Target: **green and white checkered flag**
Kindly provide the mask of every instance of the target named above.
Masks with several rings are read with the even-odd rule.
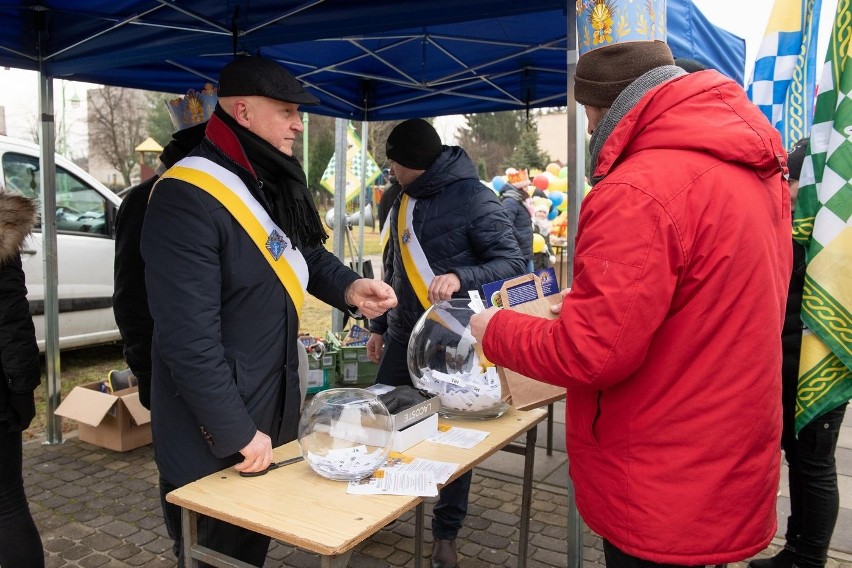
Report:
[[[852,61],[848,44],[852,26],[849,16],[851,0],[839,0],[815,108],[815,115],[808,148],[802,169],[794,225],[794,239],[807,249],[807,265],[802,304],[802,319],[806,326],[802,342],[796,414],[796,432],[814,419],[852,398],[852,270],[852,123]]]
[[[347,131],[347,152],[346,161],[347,165],[346,178],[346,195],[345,199],[346,203],[360,195],[359,191],[361,187],[362,152],[364,149],[359,138],[351,124],[349,124]],[[335,193],[335,186],[336,155],[333,155],[322,175],[319,183],[331,193]],[[381,170],[368,151],[367,155],[366,174],[364,182],[367,187],[380,175]]]

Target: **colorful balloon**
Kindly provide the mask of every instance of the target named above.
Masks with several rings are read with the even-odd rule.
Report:
[[[559,213],[555,207],[554,207],[550,209],[547,219],[553,221],[557,217]]]
[[[558,207],[565,199],[565,195],[561,192],[555,191],[551,191],[548,196],[550,200],[554,207]]]
[[[551,163],[546,166],[545,170],[553,175],[558,177],[560,170],[560,166],[556,163]]]
[[[563,166],[559,171],[558,173],[558,177],[561,178],[567,178],[568,172],[567,166]]]
[[[492,186],[495,191],[499,193],[507,183],[505,179],[501,176],[495,176],[492,180]]]
[[[537,174],[533,179],[533,185],[538,188],[544,190],[548,188],[550,182],[546,175],[542,174]]]

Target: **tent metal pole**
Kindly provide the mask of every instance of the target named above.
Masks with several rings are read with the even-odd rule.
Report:
[[[44,292],[45,361],[47,374],[46,389],[47,394],[46,415],[46,444],[62,444],[61,418],[55,415],[55,411],[59,404],[61,392],[59,336],[58,329],[58,277],[57,262],[55,162],[54,156],[55,146],[55,138],[53,92],[52,78],[45,74],[42,60],[39,71],[40,155],[41,219],[43,256]]]
[[[303,135],[303,169],[305,174],[306,180],[308,180],[309,172],[309,113],[305,112],[304,111],[302,120],[304,128]]]
[[[340,118],[335,118],[335,170],[334,213],[335,217],[334,224],[333,253],[345,263],[344,241],[346,232],[347,217],[345,207],[347,163],[347,134],[348,120]],[[344,314],[339,310],[333,308],[332,317],[332,332],[339,332],[343,330],[344,320]]]
[[[357,271],[359,275],[364,276],[363,266],[364,262],[363,256],[364,246],[365,220],[366,194],[368,190],[366,186],[366,174],[368,149],[367,145],[368,129],[368,123],[366,119],[362,121],[361,144],[361,163],[360,180],[361,188],[359,206],[359,235],[358,258]]]
[[[574,242],[577,232],[580,206],[584,193],[585,141],[585,114],[574,99],[572,82],[576,67],[578,53],[577,46],[576,8],[573,2],[567,2],[567,60],[567,129],[566,133],[568,144],[567,149],[568,173],[574,177],[568,192],[568,203],[567,212],[568,228],[566,248],[567,252],[567,277],[565,281],[569,287],[573,276],[575,257]],[[583,558],[582,521],[577,510],[573,483],[569,476],[568,480],[567,527],[568,531],[567,568],[583,568]]]

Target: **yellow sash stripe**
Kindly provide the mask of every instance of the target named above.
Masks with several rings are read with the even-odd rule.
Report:
[[[284,256],[279,257],[279,262],[274,259],[266,246],[269,236],[263,226],[240,198],[224,184],[211,175],[195,169],[179,166],[174,166],[165,173],[162,178],[172,178],[189,183],[205,191],[218,200],[235,218],[254,242],[275,273],[294,303],[298,316],[301,317],[301,311],[304,298],[304,291],[298,278]]]
[[[410,198],[408,194],[403,193],[399,208],[398,219],[398,242],[406,274],[420,302],[424,309],[428,309],[431,305],[428,299],[428,286],[419,271],[416,263],[409,248],[408,243],[404,242],[404,237],[408,231],[409,240],[413,234],[412,220],[408,218],[408,207]]]

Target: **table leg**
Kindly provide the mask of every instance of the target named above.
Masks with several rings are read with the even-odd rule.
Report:
[[[198,559],[193,557],[192,553],[194,547],[197,542],[197,529],[198,513],[185,508],[181,508],[182,549],[185,562],[188,568],[199,568],[200,564]]]
[[[352,555],[352,549],[344,554],[332,556],[321,556],[321,568],[346,568]]]
[[[415,536],[414,559],[414,568],[421,568],[422,564],[423,548],[424,523],[425,511],[424,503],[422,501],[416,506],[415,513]]]
[[[547,456],[552,456],[553,441],[554,423],[554,418],[553,414],[554,408],[554,404],[550,403],[548,406],[547,425],[547,444],[546,446]]]
[[[529,533],[529,526],[531,511],[532,489],[532,485],[537,435],[537,428],[534,427],[527,431],[524,464],[525,462],[522,492],[522,502],[519,532],[518,563],[518,568],[526,568]]]

